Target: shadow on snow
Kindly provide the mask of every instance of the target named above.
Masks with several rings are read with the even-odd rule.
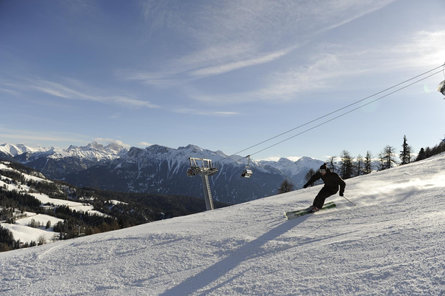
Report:
[[[167,290],[160,295],[166,296],[169,295],[188,295],[196,292],[222,277],[242,263],[242,262],[264,254],[264,252],[261,248],[263,245],[285,233],[296,226],[302,223],[311,216],[307,215],[294,220],[284,222],[252,241],[247,243],[233,252],[225,258],[195,275],[185,280],[174,287]],[[241,275],[235,275],[230,279],[202,293],[204,295],[220,287],[226,283]]]

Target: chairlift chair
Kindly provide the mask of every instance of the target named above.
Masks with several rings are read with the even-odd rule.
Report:
[[[246,178],[250,178],[253,173],[251,169],[248,169],[246,168],[241,175],[242,177]]]
[[[248,178],[250,178],[252,176],[253,172],[250,168],[250,155],[249,155],[246,157],[248,161],[246,166],[241,175],[241,177]]]
[[[442,93],[444,96],[445,94],[445,80],[441,82],[438,87],[438,91]]]

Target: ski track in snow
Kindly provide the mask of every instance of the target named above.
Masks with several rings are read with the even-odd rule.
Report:
[[[117,231],[79,238],[31,248],[0,253],[2,283],[0,287],[0,295],[445,295],[445,154],[424,161],[361,177],[347,180],[346,195],[356,206],[337,196],[328,199],[336,202],[338,207],[288,221],[283,218],[283,211],[305,207],[310,204],[320,187],[315,187],[266,198],[208,212],[151,223]]]

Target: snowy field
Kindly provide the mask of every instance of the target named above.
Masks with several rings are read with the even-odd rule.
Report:
[[[23,243],[31,243],[32,241],[37,242],[43,240],[46,242],[51,242],[56,239],[57,239],[59,235],[53,231],[53,226],[59,222],[63,222],[63,220],[52,216],[42,214],[38,214],[30,212],[25,212],[26,217],[19,219],[17,219],[15,224],[1,223],[0,222],[0,226],[9,230],[12,232],[15,240],[19,240]],[[32,223],[41,226],[37,228],[28,226]],[[46,226],[49,221],[51,227],[46,230]]]
[[[51,198],[47,195],[42,193],[28,193],[33,196],[37,199],[43,204],[51,204],[57,206],[66,206],[70,208],[71,210],[80,212],[84,212],[89,214],[92,215],[107,216],[107,215],[98,211],[94,210],[94,206],[91,205],[86,203],[86,204],[81,203],[77,202],[59,199]]]
[[[26,181],[43,182],[49,183],[53,183],[52,181],[35,176],[24,173],[21,172],[20,174],[24,177]],[[3,170],[17,172],[17,171],[9,167],[3,163],[0,163],[0,170]],[[4,162],[8,164],[10,163],[8,162]]]
[[[53,231],[52,228],[46,229],[44,227],[38,228],[34,228],[24,225],[18,224],[14,224],[0,223],[0,226],[7,229],[12,232],[13,236],[15,240],[19,240],[23,243],[30,243],[33,241],[37,243],[42,240],[46,243],[51,242],[58,239],[58,234]]]
[[[85,212],[91,215],[107,216],[107,215],[98,211],[94,210],[94,206],[87,203],[82,203],[71,201],[53,198],[51,198],[47,195],[42,193],[31,193],[29,186],[22,184],[17,185],[6,181],[8,180],[12,181],[12,179],[8,177],[0,175],[0,187],[4,188],[8,191],[12,191],[23,192],[33,196],[37,199],[43,204],[50,204],[56,206],[66,206],[73,210],[80,212]],[[27,180],[31,180],[37,182],[53,183],[50,180],[44,179],[23,173],[13,169],[0,162],[0,170],[7,170],[19,173]]]
[[[59,219],[52,216],[27,212],[22,213],[16,211],[15,215],[17,219],[15,224],[10,224],[5,221],[0,221],[0,226],[8,229],[12,233],[15,240],[20,240],[21,243],[42,242],[48,243],[58,238],[60,234],[53,232],[53,226],[59,222],[63,222],[63,219]],[[35,191],[27,185],[23,184],[19,184],[9,177],[3,176],[0,172],[0,187],[8,191],[14,191],[31,195],[50,208],[60,206],[66,206],[74,211],[87,213],[91,215],[109,216],[98,211],[94,210],[94,206],[88,203],[83,203],[60,199],[52,198],[45,194],[32,192]],[[9,162],[0,162],[0,171],[11,171],[21,175],[27,181],[41,182],[48,183],[53,183],[52,181],[42,178],[24,173],[9,167]],[[33,221],[34,227],[29,226]],[[48,222],[50,223],[49,228],[46,228]]]
[[[445,154],[424,161],[377,173],[348,180],[345,195],[357,205],[352,207],[344,198],[336,196],[329,199],[338,203],[336,208],[286,221],[283,216],[284,211],[308,206],[320,188],[315,187],[266,198],[218,210],[141,225],[136,227],[74,239],[36,247],[0,253],[1,295],[401,295],[445,295]]]

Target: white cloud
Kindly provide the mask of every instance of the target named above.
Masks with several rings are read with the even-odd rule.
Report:
[[[88,138],[84,135],[69,133],[65,133],[50,131],[40,132],[32,130],[28,130],[14,129],[4,127],[0,127],[0,137],[4,141],[11,143],[32,144],[38,144],[42,142],[46,142],[61,143],[59,142],[74,143],[85,142]]]
[[[101,143],[106,145],[111,144],[116,144],[120,146],[123,146],[127,148],[130,148],[131,146],[125,143],[120,140],[115,139],[111,138],[104,138],[98,137],[100,138],[95,138],[94,141],[98,143]]]
[[[153,109],[154,108],[160,108],[160,106],[153,104],[148,101],[144,101],[139,99],[121,96],[114,96],[106,98],[106,101],[115,102],[123,105],[127,105],[137,107],[144,107]]]
[[[423,67],[439,65],[445,61],[445,30],[438,31],[421,31],[417,32],[406,41],[398,46],[386,48],[389,51],[390,55],[395,57],[399,56],[399,66],[412,67]]]
[[[432,67],[441,65],[445,56],[445,30],[443,31],[426,31],[416,32],[402,40],[395,40],[394,43],[377,44],[370,49],[363,45],[347,44],[321,44],[308,55],[306,65],[289,66],[286,70],[277,70],[266,75],[260,88],[248,91],[220,94],[211,94],[203,92],[197,89],[189,90],[189,96],[198,101],[222,105],[226,104],[241,103],[257,101],[281,101],[298,100],[305,94],[312,92],[327,91],[344,87],[350,90],[357,86],[352,82],[358,80],[366,80],[369,75],[376,77],[388,75],[403,70],[411,69],[420,73],[425,71]],[[377,87],[379,82],[374,78],[373,82]]]
[[[286,157],[280,156],[270,156],[265,158],[259,159],[257,160],[260,161],[273,161],[277,162],[278,161],[282,158],[286,158],[294,162],[299,161],[297,160],[301,159],[301,156],[284,156]]]
[[[181,54],[179,58],[170,59],[163,64],[162,71],[125,71],[120,74],[125,79],[140,81],[146,84],[164,87],[180,86],[196,79],[217,75],[261,64],[272,62],[284,56],[321,33],[331,30],[384,7],[394,0],[365,1],[337,0],[323,1],[322,5],[313,1],[268,1],[264,0],[238,1],[207,1],[194,5],[192,10],[171,9],[182,3],[170,2],[161,2],[148,0],[143,2],[143,14],[151,31],[167,29],[173,33],[182,36],[181,40],[192,49]]]
[[[148,147],[154,144],[147,142],[139,142],[138,144],[139,146]]]
[[[275,162],[279,160],[279,159],[283,157],[277,156],[270,156],[268,157],[259,159],[256,161],[275,161]]]
[[[190,73],[194,76],[205,76],[216,75],[226,73],[235,70],[243,68],[271,62],[279,58],[284,56],[290,52],[295,48],[293,47],[286,49],[282,50],[261,56],[249,59],[232,62],[215,66],[212,66],[205,68],[193,71]]]
[[[173,112],[183,114],[199,115],[206,116],[219,116],[223,117],[236,116],[240,114],[238,112],[228,111],[212,111],[199,109],[185,108],[177,108],[173,110]]]
[[[35,79],[29,78],[22,81],[18,81],[14,83],[8,82],[8,86],[14,86],[16,94],[17,93],[24,90],[29,91],[35,91],[51,95],[55,97],[72,100],[79,100],[90,101],[108,104],[117,104],[129,107],[159,108],[159,106],[151,103],[151,102],[127,96],[111,95],[106,95],[96,94],[100,91],[91,88],[91,87],[79,81],[71,79],[65,84],[42,79]]]
[[[222,74],[244,68],[271,62],[286,55],[296,48],[294,46],[273,52],[259,53],[253,55],[247,51],[247,47],[242,46],[232,49],[227,45],[224,46],[207,48],[201,51],[173,60],[166,64],[166,68],[161,71],[157,72],[131,71],[127,70],[116,71],[116,73],[121,79],[138,81],[150,85],[165,88],[184,85],[190,82],[203,78]]]

